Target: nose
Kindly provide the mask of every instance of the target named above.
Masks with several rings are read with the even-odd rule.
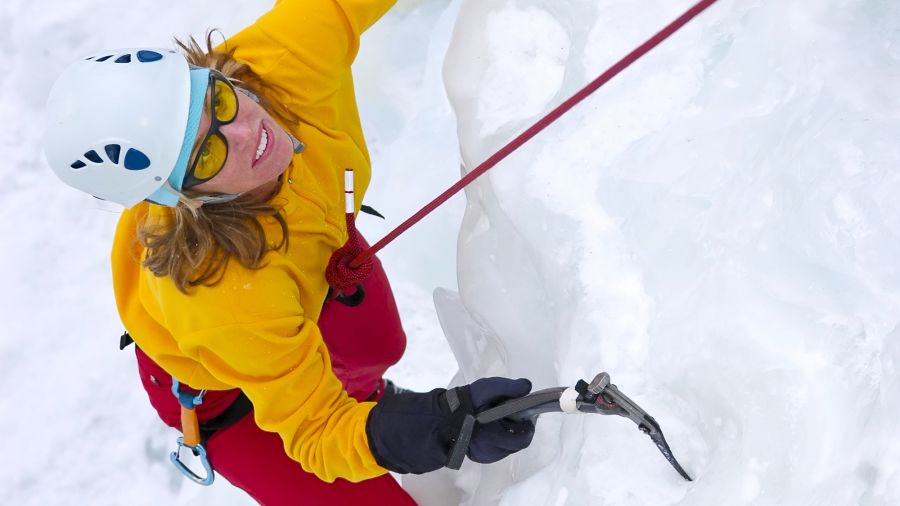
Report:
[[[237,116],[231,123],[220,126],[220,131],[224,134],[228,141],[230,146],[239,149],[243,149],[250,145],[255,150],[258,134],[258,125],[254,125],[247,116],[241,115],[240,110]]]

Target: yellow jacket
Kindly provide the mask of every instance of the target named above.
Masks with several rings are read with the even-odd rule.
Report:
[[[291,132],[308,145],[303,153],[295,155],[273,204],[281,206],[289,227],[289,250],[267,253],[264,269],[249,270],[231,261],[221,282],[211,287],[197,287],[188,295],[179,292],[168,277],[159,278],[139,266],[144,253],[136,238],[136,230],[143,217],[158,218],[169,211],[145,202],[125,211],[119,222],[111,252],[115,295],[122,322],[142,350],[171,375],[194,388],[216,390],[241,388],[253,403],[257,425],[281,436],[288,455],[327,483],[340,477],[359,482],[388,472],[376,463],[368,447],[365,424],[374,402],[358,402],[347,395],[332,370],[329,354],[316,324],[328,288],[324,274],[329,257],[347,240],[343,200],[344,168],[355,169],[357,211],[370,178],[370,162],[357,112],[350,66],[358,50],[359,35],[385,13],[396,0],[284,0],[250,26],[226,42],[227,48],[237,48],[235,58],[247,63],[278,92],[274,98],[288,105],[304,122]],[[271,239],[280,240],[280,230],[273,219],[263,222]]]

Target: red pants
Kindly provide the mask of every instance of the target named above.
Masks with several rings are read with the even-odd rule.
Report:
[[[290,505],[369,505],[414,506],[415,502],[390,475],[356,483],[341,479],[329,484],[304,471],[298,463],[287,456],[279,435],[261,430],[256,424],[251,413],[233,425],[214,434],[205,445],[214,471],[265,506]],[[347,307],[333,300],[326,301],[318,323],[332,358],[334,371],[349,394],[359,400],[366,400],[381,383],[384,371],[399,360],[405,348],[405,337],[391,288],[379,260],[375,259],[375,269],[363,284],[366,295],[362,303],[355,307]],[[171,377],[140,350],[136,349],[140,376],[152,404],[164,422],[180,430],[180,407],[171,392]],[[207,392],[204,403],[196,409],[201,423],[218,415],[239,393],[235,390],[220,392]]]

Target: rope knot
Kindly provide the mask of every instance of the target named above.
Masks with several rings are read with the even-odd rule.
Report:
[[[356,268],[350,264],[365,250],[365,246],[355,226],[353,214],[347,214],[348,241],[333,253],[326,268],[325,276],[328,283],[337,295],[350,293],[367,278],[373,269],[373,258],[369,257]]]

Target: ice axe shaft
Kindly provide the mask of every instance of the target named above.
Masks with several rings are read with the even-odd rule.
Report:
[[[654,419],[610,382],[609,373],[603,372],[596,376],[590,384],[582,380],[574,387],[555,387],[534,392],[526,396],[508,401],[484,411],[476,415],[476,421],[483,424],[504,418],[519,420],[533,419],[542,414],[552,412],[587,413],[622,416],[633,421],[641,431],[648,435],[666,459],[685,480],[693,481],[675,458],[658,424]]]

